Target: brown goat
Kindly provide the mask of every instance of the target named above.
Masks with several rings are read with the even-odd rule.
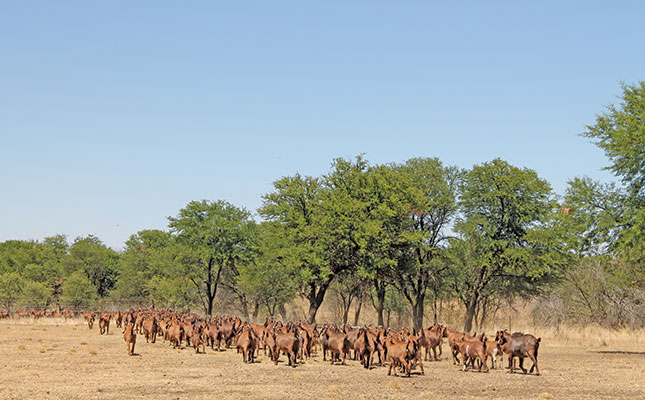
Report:
[[[281,351],[288,355],[289,362],[289,366],[296,367],[297,360],[295,359],[299,349],[299,337],[297,331],[293,332],[289,332],[285,333],[280,332],[275,334],[275,340],[276,350],[274,362],[277,366],[279,355]]]
[[[488,367],[486,364],[486,341],[484,335],[482,334],[480,339],[473,339],[467,338],[464,334],[462,337],[455,340],[455,344],[458,348],[463,360],[463,371],[467,370],[469,363],[472,369],[474,367],[474,363],[477,359],[479,363],[479,372],[481,372],[482,366],[485,368],[485,372],[488,372]]]
[[[109,334],[109,329],[111,317],[111,313],[102,313],[99,319],[99,325],[100,333],[101,335],[106,334],[110,335]]]
[[[130,356],[134,355],[134,350],[136,342],[136,332],[135,334],[133,325],[129,324],[124,327],[125,328],[123,336],[128,348],[128,353]]]
[[[403,372],[409,377],[410,376],[412,355],[410,352],[408,347],[409,341],[399,341],[393,338],[388,338],[384,344],[389,362],[388,376],[390,376],[393,368],[394,368],[394,375],[397,376],[396,368],[397,366],[401,367]]]
[[[528,357],[532,360],[533,364],[529,372],[532,373],[535,367],[536,375],[540,375],[537,360],[539,346],[541,339],[529,334],[515,333],[511,334],[506,331],[498,331],[496,335],[496,339],[499,343],[503,351],[509,355],[510,374],[514,372],[514,366],[513,361],[515,357],[519,357],[519,367],[526,375],[527,371],[523,366],[524,358]]]
[[[240,336],[238,338],[236,346],[242,353],[243,358],[243,362],[248,363],[253,363],[257,341],[257,337],[254,330],[249,326],[245,325],[242,329]]]
[[[331,354],[331,361],[332,365],[335,361],[341,361],[341,357],[342,359],[341,365],[346,365],[345,361],[348,353],[349,353],[351,348],[351,344],[347,337],[347,335],[343,333],[332,333],[327,329],[323,335],[324,338],[323,343],[323,353],[325,353],[325,350],[329,350]]]

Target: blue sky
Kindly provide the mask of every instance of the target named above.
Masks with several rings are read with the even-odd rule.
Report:
[[[192,200],[221,198],[254,211],[277,178],[298,172],[317,176],[328,171],[331,159],[364,153],[372,163],[399,162],[418,156],[437,156],[446,163],[467,168],[499,156],[517,166],[533,168],[561,194],[568,180],[581,174],[608,181],[607,159],[591,142],[577,135],[621,92],[619,81],[630,83],[645,79],[645,2],[382,2],[378,1],[270,2],[61,2],[6,2],[0,6],[0,239],[38,239],[61,232],[70,239],[92,233],[117,250],[130,235],[142,229],[167,227],[166,219]]]

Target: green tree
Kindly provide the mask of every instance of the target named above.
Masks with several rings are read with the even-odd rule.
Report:
[[[613,252],[618,239],[621,216],[624,212],[624,204],[625,193],[613,183],[602,183],[594,181],[587,177],[579,178],[577,177],[569,181],[563,201],[561,212],[558,218],[560,232],[568,248],[572,250],[579,255],[598,255]]]
[[[212,315],[214,300],[223,275],[234,273],[238,265],[251,259],[255,251],[254,234],[255,224],[248,211],[221,200],[214,202],[203,200],[190,202],[185,208],[181,209],[176,217],[169,217],[169,226],[173,235],[176,239],[177,261],[184,277],[193,283],[201,300],[205,313]]]
[[[28,307],[45,308],[50,304],[52,297],[52,289],[44,283],[25,279],[23,283],[22,296],[25,306]]]
[[[100,239],[92,235],[85,237],[78,237],[70,247],[69,255],[65,262],[68,275],[79,271],[83,271],[88,279],[92,282],[92,286],[96,289],[98,296],[102,297],[106,296],[116,283],[118,276],[118,264],[119,256],[117,252],[105,246]]]
[[[63,292],[62,299],[67,306],[77,310],[82,307],[87,307],[91,306],[96,298],[97,290],[93,284],[83,271],[80,270],[73,273],[65,279],[62,286]]]
[[[173,262],[173,239],[171,233],[159,230],[142,230],[133,235],[125,242],[126,246],[120,258],[119,267],[119,278],[112,293],[114,298],[145,298],[150,296],[148,284],[154,276],[169,276],[176,268]]]
[[[474,317],[483,300],[487,300],[492,288],[505,294],[539,290],[540,283],[557,272],[560,260],[551,254],[554,250],[552,241],[542,229],[552,215],[555,205],[548,182],[539,178],[535,170],[516,168],[500,158],[474,167],[466,173],[461,188],[460,210],[463,216],[455,226],[462,239],[452,244],[453,250],[450,258],[453,271],[453,287],[466,308],[464,330],[471,331]]]
[[[18,272],[13,271],[11,272],[6,272],[0,275],[0,301],[5,308],[10,312],[23,293],[23,289],[25,281]]]
[[[263,205],[258,211],[261,216],[269,221],[273,234],[280,245],[276,251],[281,263],[289,270],[301,289],[304,296],[309,302],[308,321],[315,322],[315,315],[336,272],[325,263],[323,242],[319,240],[321,236],[321,232],[318,221],[320,212],[321,194],[323,188],[320,178],[306,177],[297,174],[292,177],[284,177],[274,182],[274,191],[263,196]]]
[[[597,116],[595,124],[587,126],[583,136],[593,139],[598,147],[604,150],[611,163],[608,169],[621,179],[628,189],[633,201],[642,206],[645,199],[645,80],[636,84],[630,85],[622,84],[623,93],[618,106],[614,105],[609,105],[604,113]]]
[[[610,162],[608,169],[620,178],[625,187],[626,191],[623,202],[624,207],[620,217],[618,228],[618,237],[614,244],[630,262],[640,264],[641,271],[645,272],[645,80],[632,85],[622,84],[623,92],[618,105],[609,105],[604,113],[597,116],[595,124],[587,126],[582,135],[592,139],[597,146],[604,150]]]
[[[284,305],[293,299],[297,292],[297,283],[289,267],[284,264],[281,251],[283,245],[280,241],[281,237],[273,232],[274,225],[267,222],[260,224],[258,231],[259,235],[259,248],[257,256],[251,261],[238,266],[239,274],[232,285],[239,296],[244,296],[246,301],[254,304],[253,310],[248,317],[252,320],[257,320],[260,306],[265,307],[270,318],[275,317],[277,312],[284,310]],[[247,307],[246,314],[250,313]]]
[[[457,167],[444,167],[438,158],[415,158],[409,160],[398,168],[402,184],[401,190],[408,209],[404,209],[406,219],[399,218],[405,225],[403,240],[406,245],[400,248],[399,264],[396,276],[396,282],[402,294],[408,301],[412,309],[413,323],[415,329],[422,329],[426,296],[435,285],[440,285],[438,281],[443,273],[443,265],[437,261],[441,254],[448,238],[446,232],[457,210],[456,194],[461,172]]]

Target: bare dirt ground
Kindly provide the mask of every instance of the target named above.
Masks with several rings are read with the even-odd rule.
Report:
[[[260,355],[258,363],[245,365],[234,349],[219,353],[207,349],[207,354],[195,354],[192,349],[175,350],[160,341],[148,345],[140,334],[137,339],[136,356],[128,356],[121,332],[112,325],[110,335],[100,336],[96,325],[91,332],[80,320],[76,322],[32,321],[0,322],[0,353],[1,357],[0,399],[41,399],[45,398],[96,399],[146,398],[153,399],[252,398],[274,399],[297,398],[416,398],[439,399],[445,398],[558,399],[645,398],[645,346],[639,338],[629,343],[617,336],[608,342],[584,344],[584,340],[560,342],[543,337],[539,355],[541,376],[510,374],[501,370],[493,370],[489,373],[463,372],[449,360],[445,343],[442,361],[424,363],[426,376],[414,375],[409,378],[387,376],[387,369],[382,367],[366,370],[356,361],[349,361],[347,366],[331,366],[318,355],[293,369],[282,362],[276,367],[267,357]]]

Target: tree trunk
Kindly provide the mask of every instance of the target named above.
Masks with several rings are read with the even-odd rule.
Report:
[[[477,305],[477,303],[475,295],[473,293],[473,295],[467,306],[465,319],[464,326],[464,332],[469,333],[472,329],[472,324],[476,309]]]
[[[385,305],[386,285],[375,280],[374,282],[375,286],[377,300],[374,305],[377,313],[378,319],[378,326],[384,326],[384,314],[383,316]],[[388,314],[388,327],[389,325],[389,312]]]
[[[438,292],[435,288],[433,298],[433,322],[438,322]]]
[[[363,302],[363,298],[362,295],[359,299],[358,305],[355,312],[354,317],[354,326],[358,326],[359,319]]]
[[[242,309],[242,313],[247,321],[251,320],[250,319],[250,316],[248,308],[248,303],[245,297],[246,296],[238,296],[241,304]]]
[[[218,286],[223,266],[219,265],[215,278],[213,280],[212,272],[212,268],[215,261],[212,257],[208,262],[207,278],[205,281],[206,289],[207,311],[207,315],[212,316],[214,300],[216,296]],[[197,286],[199,291],[199,284],[198,286]]]
[[[254,307],[252,315],[252,321],[257,321],[257,319],[259,312],[260,305],[258,301],[255,301]]]
[[[413,307],[413,325],[414,329],[418,332],[423,329],[424,307],[424,295],[420,293]]]
[[[342,302],[342,306],[343,316],[342,315],[343,324],[347,324],[348,316],[351,305],[353,298],[352,294],[338,293],[339,297],[340,297]]]
[[[288,318],[287,312],[285,307],[284,304],[279,304],[279,312],[284,322],[286,322]]]
[[[206,311],[207,315],[212,316],[214,300],[214,295],[212,296],[208,295],[207,300],[207,309]]]
[[[308,297],[309,303],[309,308],[307,316],[307,323],[311,324],[315,323],[316,319],[316,314],[324,299],[324,297],[331,281],[331,279],[329,279],[325,282],[316,290],[316,283],[310,283],[310,289]]]

